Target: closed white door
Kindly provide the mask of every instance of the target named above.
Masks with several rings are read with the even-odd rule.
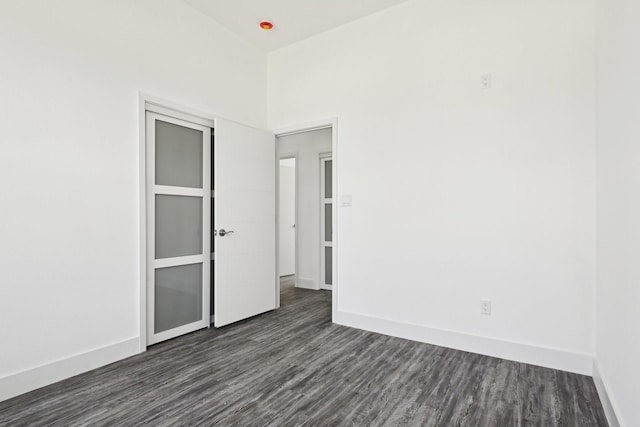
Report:
[[[225,120],[216,119],[214,133],[214,194],[215,198],[214,227],[215,274],[214,285],[214,323],[217,328],[276,308],[276,284],[275,163],[275,138],[273,134]]]
[[[210,128],[159,114],[146,112],[147,188],[147,255],[147,342],[152,344],[209,326],[210,282],[209,256],[210,240],[210,150],[211,132]]]
[[[296,251],[296,158],[288,158],[279,160],[279,218],[278,229],[279,237],[278,244],[279,254],[278,258],[279,268],[279,276],[295,275]]]

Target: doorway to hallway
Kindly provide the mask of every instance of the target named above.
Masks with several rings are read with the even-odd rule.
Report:
[[[332,157],[333,141],[333,127],[322,128],[277,135],[276,144],[276,151],[278,162],[278,264],[280,281],[282,289],[289,287],[314,290],[331,290],[334,263],[332,250],[333,222],[333,205],[331,196],[334,190]]]

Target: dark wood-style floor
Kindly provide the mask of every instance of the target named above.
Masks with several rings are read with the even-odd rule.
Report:
[[[343,426],[347,425],[370,426],[607,426],[592,378],[395,338],[332,324],[330,312],[331,292],[306,290],[283,286],[282,308],[225,328],[204,330],[153,346],[145,353],[0,403],[0,426],[74,425],[109,426],[151,425],[156,426],[195,425],[254,426]]]

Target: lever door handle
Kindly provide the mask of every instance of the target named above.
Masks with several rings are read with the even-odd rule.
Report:
[[[234,231],[232,230],[219,229],[218,234],[220,237],[224,237],[225,235],[234,233]]]

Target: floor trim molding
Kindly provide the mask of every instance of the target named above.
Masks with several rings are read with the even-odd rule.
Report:
[[[336,311],[333,317],[333,322],[341,325],[348,326],[397,337],[485,355],[560,370],[591,376],[593,367],[593,359],[591,355],[571,352],[563,350],[542,347],[451,331],[433,328],[343,311]]]
[[[71,377],[140,353],[139,336],[116,343],[75,355],[0,378],[0,402],[19,395]]]
[[[316,290],[319,289],[315,280],[313,279],[299,277],[298,276],[297,281],[295,286],[299,288]]]
[[[606,381],[602,375],[602,371],[596,357],[593,360],[593,380],[604,410],[608,422],[610,427],[620,427],[621,425],[617,416],[615,406],[610,397],[609,388]]]

